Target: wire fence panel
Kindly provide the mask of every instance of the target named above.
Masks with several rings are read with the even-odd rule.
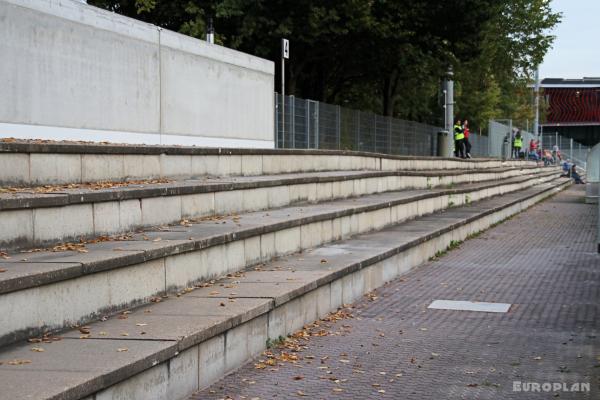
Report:
[[[469,137],[469,142],[471,145],[471,150],[470,154],[474,157],[484,157],[488,156],[488,137],[471,133]]]
[[[319,113],[318,117],[319,133],[319,144],[318,148],[323,149],[339,149],[338,115],[337,116],[338,106],[319,102]]]
[[[303,99],[292,96],[285,96],[285,128],[282,116],[282,100],[281,95],[275,93],[275,107],[276,145],[280,148],[342,149],[391,154],[414,155],[436,155],[436,135],[440,128],[429,125],[378,115],[371,112],[365,112],[316,101]]]
[[[281,148],[318,149],[340,149],[402,155],[415,155],[428,156],[437,154],[437,134],[441,128],[429,125],[346,108],[335,105],[285,95],[285,124],[282,114],[282,97],[275,92],[275,107],[276,147]],[[517,127],[513,126],[511,120],[500,120],[507,123],[491,120],[488,127],[488,136],[483,136],[472,133],[469,139],[472,146],[471,155],[481,157],[510,157],[512,140]],[[557,145],[564,159],[570,159],[584,168],[587,157],[588,148],[568,138],[556,134],[546,133],[540,137],[521,129],[523,141],[522,151],[527,154],[531,139],[535,141],[541,138],[543,148],[551,150],[553,146]]]

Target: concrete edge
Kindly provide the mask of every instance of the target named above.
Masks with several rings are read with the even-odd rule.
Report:
[[[20,192],[21,196],[12,198],[0,198],[0,211],[55,207],[68,205],[136,199],[156,197],[184,195],[264,188],[289,185],[296,185],[316,183],[343,182],[353,180],[394,176],[423,177],[455,176],[466,174],[500,173],[518,170],[528,170],[550,168],[546,167],[525,165],[518,167],[509,167],[501,169],[449,170],[435,171],[431,170],[415,171],[367,171],[357,174],[303,177],[293,178],[278,178],[273,174],[273,179],[241,182],[204,183],[200,182],[177,181],[172,183],[148,185],[149,187],[135,187],[123,186],[115,188],[98,190],[82,189],[69,192],[30,193]]]
[[[48,272],[2,280],[0,275],[0,295],[75,278],[86,275],[129,266],[165,257],[208,248],[214,246],[299,226],[321,221],[374,211],[400,205],[433,198],[469,193],[507,184],[516,184],[528,181],[531,177],[513,178],[483,184],[468,188],[448,189],[419,194],[409,197],[392,201],[384,201],[374,204],[349,208],[339,211],[328,212],[311,216],[298,218],[263,226],[248,228],[239,231],[216,235],[206,238],[190,240],[176,240],[168,242],[161,242],[156,249],[119,252],[111,257],[94,261],[81,263],[81,267],[69,268],[69,273],[61,273],[56,271]],[[547,177],[558,174],[557,170],[539,175],[542,177]]]
[[[437,160],[454,161],[468,163],[479,163],[493,161],[503,161],[498,158],[480,158],[464,159],[452,157],[419,156],[392,155],[380,153],[359,151],[339,150],[293,149],[269,149],[247,148],[228,148],[181,146],[137,145],[123,144],[105,144],[89,142],[82,143],[72,142],[58,142],[44,141],[39,143],[29,142],[6,142],[0,140],[0,153],[46,153],[69,154],[95,154],[120,155],[124,154],[143,155],[159,155],[163,154],[170,155],[324,155],[355,156],[396,160]],[[525,165],[532,165],[533,162],[525,160],[506,160],[513,162],[521,162]]]

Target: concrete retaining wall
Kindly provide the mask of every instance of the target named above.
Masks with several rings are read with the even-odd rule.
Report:
[[[71,0],[0,0],[0,81],[4,82],[3,95],[0,99],[0,136],[70,140],[106,141],[129,143],[200,145],[223,147],[274,147],[273,113],[274,66],[272,62],[172,32]]]

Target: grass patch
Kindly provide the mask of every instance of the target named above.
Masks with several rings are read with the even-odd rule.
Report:
[[[284,337],[280,335],[279,337],[274,339],[268,338],[266,341],[266,347],[270,349],[270,348],[277,347],[281,345],[285,342],[285,337]]]

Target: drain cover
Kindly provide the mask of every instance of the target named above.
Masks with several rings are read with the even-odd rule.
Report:
[[[434,309],[452,310],[469,311],[489,312],[498,313],[506,313],[512,304],[504,303],[476,302],[468,301],[441,300],[434,300],[427,308]]]

